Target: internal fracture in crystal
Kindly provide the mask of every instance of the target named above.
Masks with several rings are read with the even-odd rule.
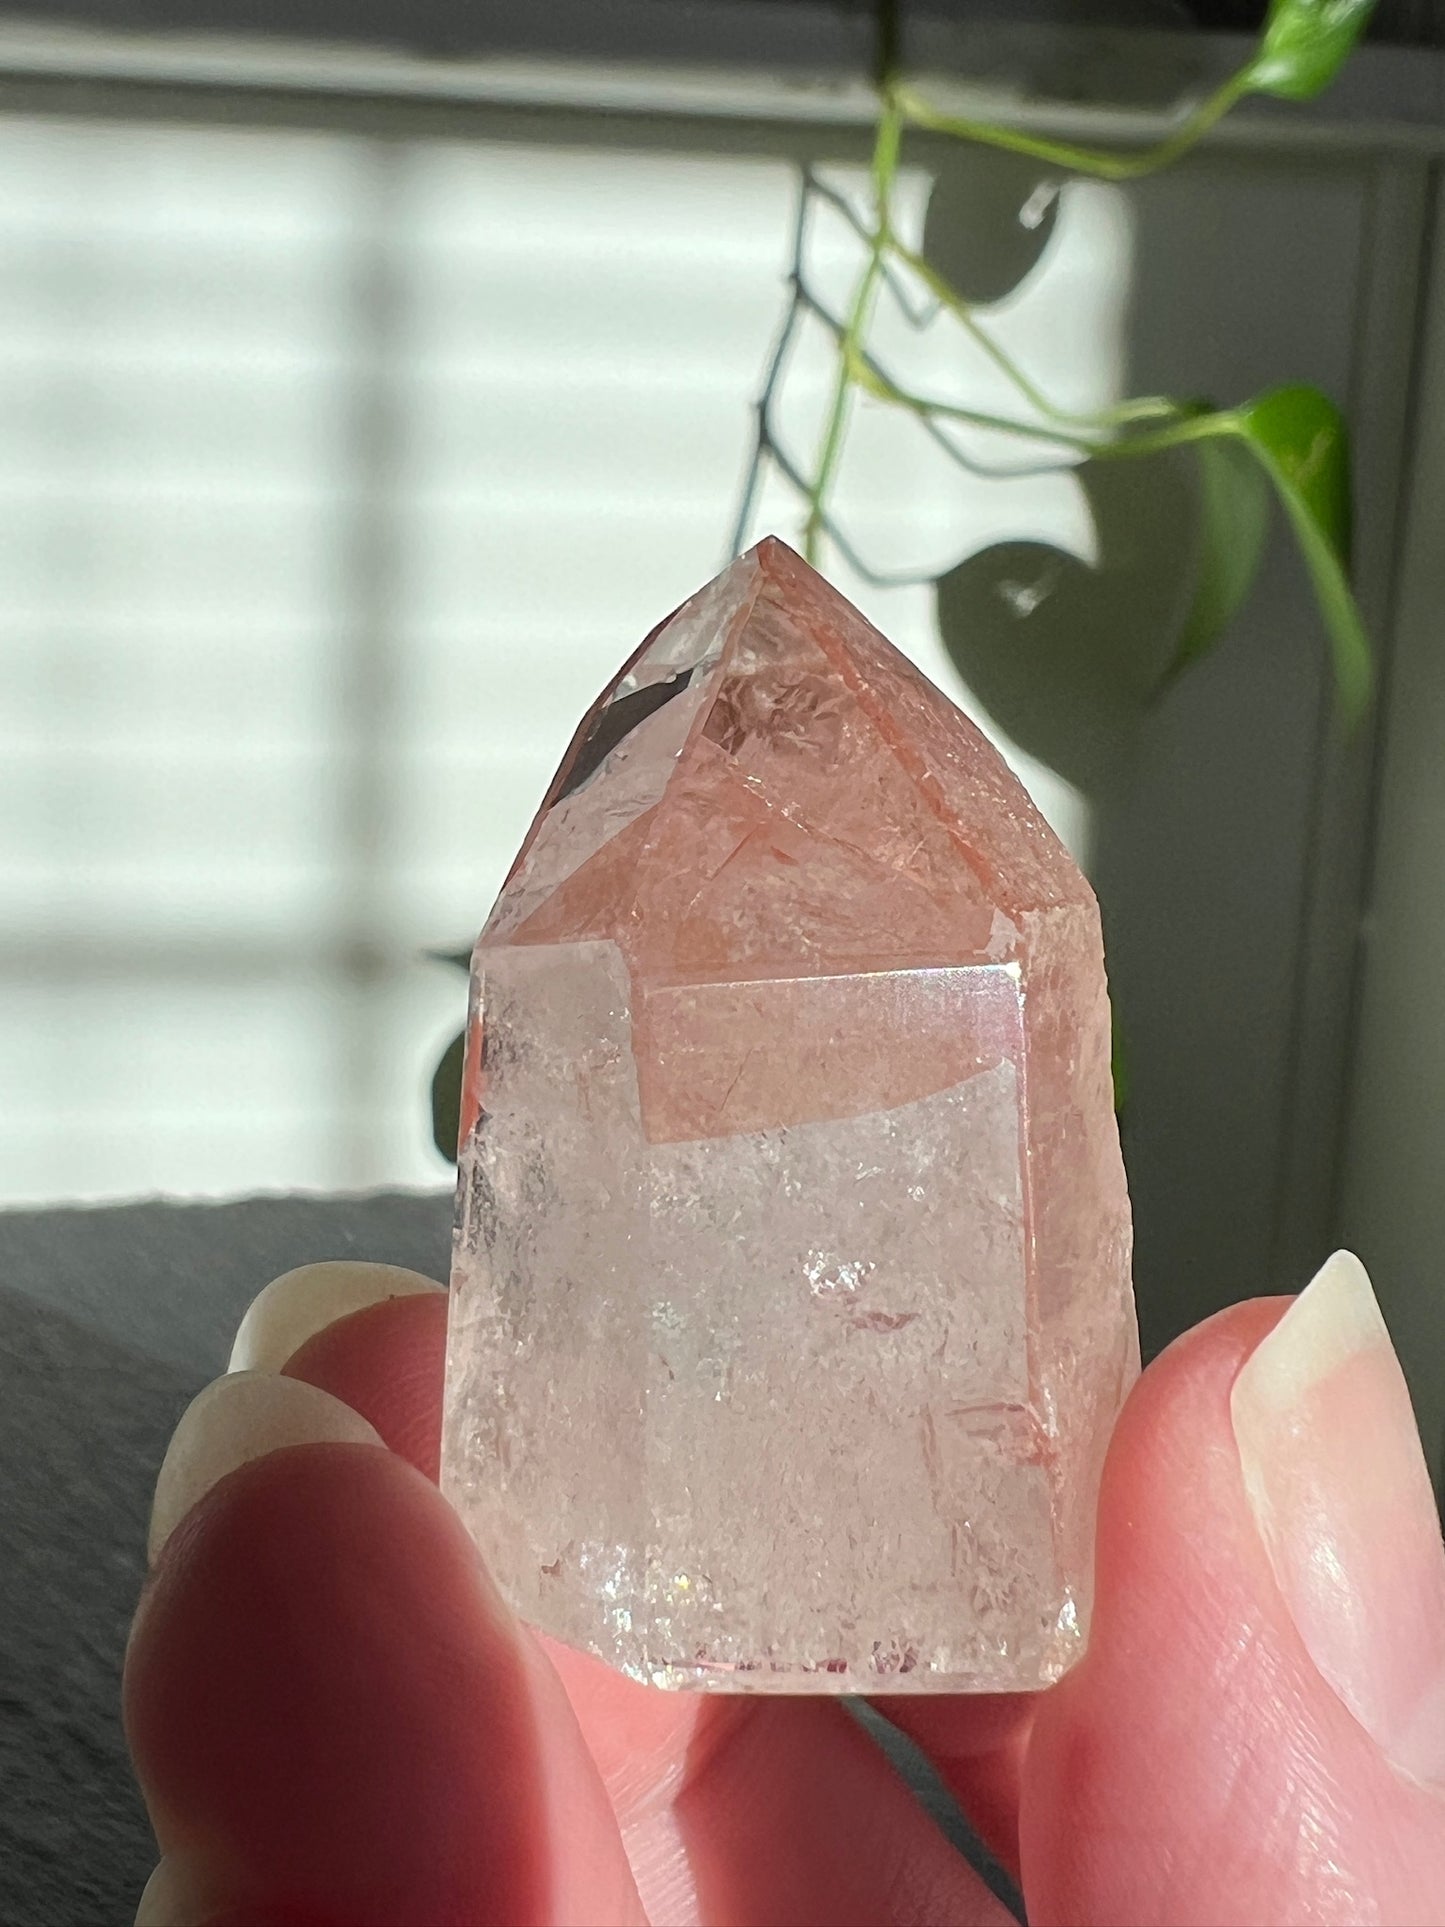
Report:
[[[1109,1017],[1097,907],[1087,883],[995,750],[946,698],[796,555],[772,539],[737,561],[653,632],[582,722],[476,948],[465,1070],[443,1480],[511,1604],[533,1625],[645,1681],[731,1690],[875,1692],[1024,1689],[1054,1679],[1080,1652],[1089,1616],[1094,1506],[1104,1444],[1139,1362],[1129,1272],[1129,1215],[1112,1102]]]

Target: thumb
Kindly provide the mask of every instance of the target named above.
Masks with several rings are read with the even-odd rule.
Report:
[[[1082,1664],[1041,1702],[1024,1771],[1020,1834],[1024,1887],[1034,1927],[1053,1922],[1436,1922],[1445,1920],[1445,1548],[1405,1384],[1363,1267],[1338,1253],[1299,1299],[1237,1305],[1178,1341],[1141,1380],[1114,1437],[1101,1494],[1096,1610],[1090,1650]]]

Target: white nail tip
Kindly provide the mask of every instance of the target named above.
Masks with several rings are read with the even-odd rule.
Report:
[[[337,1260],[303,1266],[274,1279],[258,1295],[244,1315],[233,1344],[228,1371],[257,1370],[279,1371],[307,1340],[336,1320],[396,1297],[444,1292],[445,1287],[415,1271],[389,1265]]]
[[[148,1535],[148,1558],[153,1565],[176,1525],[220,1480],[246,1463],[286,1446],[317,1442],[365,1443],[386,1448],[376,1431],[357,1411],[315,1386],[268,1372],[239,1372],[214,1380],[188,1406],[171,1438],[157,1480]]]
[[[155,1867],[142,1893],[135,1917],[135,1927],[193,1927],[203,1915],[192,1880],[183,1865],[165,1856]]]
[[[1331,1255],[1272,1330],[1255,1349],[1237,1376],[1231,1402],[1237,1425],[1252,1406],[1282,1411],[1295,1407],[1308,1388],[1319,1383],[1355,1355],[1375,1347],[1390,1347],[1389,1335],[1365,1267],[1352,1253],[1342,1250]]]

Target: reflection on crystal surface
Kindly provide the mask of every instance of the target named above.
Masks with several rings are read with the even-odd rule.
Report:
[[[655,633],[584,722],[476,950],[461,1165],[443,1479],[512,1603],[531,1622],[645,1680],[739,1690],[1009,1690],[1054,1678],[1079,1650],[1088,1618],[1093,1498],[1108,1428],[1138,1364],[1128,1274],[1128,1214],[1111,1105],[1108,1018],[1096,908],[1087,885],[996,754],[945,699],[792,553],[773,541],[741,559]]]

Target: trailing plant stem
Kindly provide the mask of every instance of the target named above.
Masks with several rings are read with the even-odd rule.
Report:
[[[805,168],[801,176],[787,312],[770,357],[735,533],[734,551],[745,538],[769,463],[805,503],[803,551],[816,564],[825,541],[870,580],[884,581],[856,551],[830,511],[855,390],[910,413],[953,459],[979,473],[990,473],[951,432],[956,425],[1021,438],[1052,448],[1051,470],[1079,461],[1145,458],[1188,445],[1242,445],[1269,483],[1294,527],[1334,651],[1338,684],[1346,713],[1357,713],[1369,691],[1369,644],[1348,583],[1349,475],[1345,426],[1328,398],[1306,387],[1274,389],[1241,406],[1214,411],[1194,401],[1145,396],[1093,411],[1071,410],[1054,401],[1006,352],[969,300],[893,229],[892,200],[905,128],[913,127],[1023,155],[1047,168],[1119,183],[1142,178],[1178,159],[1249,92],[1307,98],[1327,83],[1370,14],[1367,0],[1272,0],[1256,55],[1153,146],[1115,154],[943,114],[896,77],[900,14],[897,0],[878,0],[878,119],[870,169],[872,207],[866,210]],[[887,288],[916,329],[946,311],[1027,406],[1023,420],[904,389],[869,351],[869,334],[879,296]],[[836,342],[837,360],[813,472],[809,476],[776,437],[771,412],[800,317],[812,314]],[[809,211],[817,201],[834,208],[867,250],[848,308],[841,320],[808,287],[804,258]],[[1259,547],[1240,502],[1238,481],[1204,458],[1206,541],[1232,543],[1226,561],[1239,577],[1239,528]],[[1241,587],[1204,578],[1184,632],[1184,661],[1196,657],[1238,604]]]
[[[988,145],[1032,158],[1049,165],[1111,181],[1137,180],[1174,162],[1214,126],[1250,88],[1247,70],[1234,75],[1190,113],[1175,131],[1155,146],[1135,153],[1115,154],[1027,134],[1020,130],[952,116],[939,112],[909,87],[895,82],[888,90],[888,102],[900,111],[907,124],[977,144]]]
[[[1177,401],[1158,396],[1136,398],[1106,410],[1078,412],[1067,410],[1051,400],[1012,359],[977,318],[970,303],[916,250],[910,249],[891,232],[885,237],[890,254],[919,278],[930,294],[962,324],[969,336],[1039,413],[1058,423],[1104,428],[1140,420],[1168,418],[1185,412]]]
[[[1143,420],[1166,419],[1189,412],[1186,406],[1164,396],[1139,397],[1103,410],[1071,411],[1054,402],[1017,365],[978,318],[973,305],[952,286],[921,253],[904,243],[890,225],[884,222],[883,240],[886,254],[908,269],[922,284],[937,303],[954,316],[972,340],[1038,413],[1052,421],[1072,426],[1105,428]],[[857,236],[871,247],[874,236],[844,195],[815,180],[810,189],[839,213]]]
[[[804,555],[815,564],[826,525],[827,498],[841,453],[856,359],[866,336],[883,270],[892,185],[896,175],[903,122],[897,110],[885,99],[877,130],[871,167],[876,219],[869,240],[869,255],[840,338],[837,373],[814,480],[808,496],[808,513],[803,532]]]

